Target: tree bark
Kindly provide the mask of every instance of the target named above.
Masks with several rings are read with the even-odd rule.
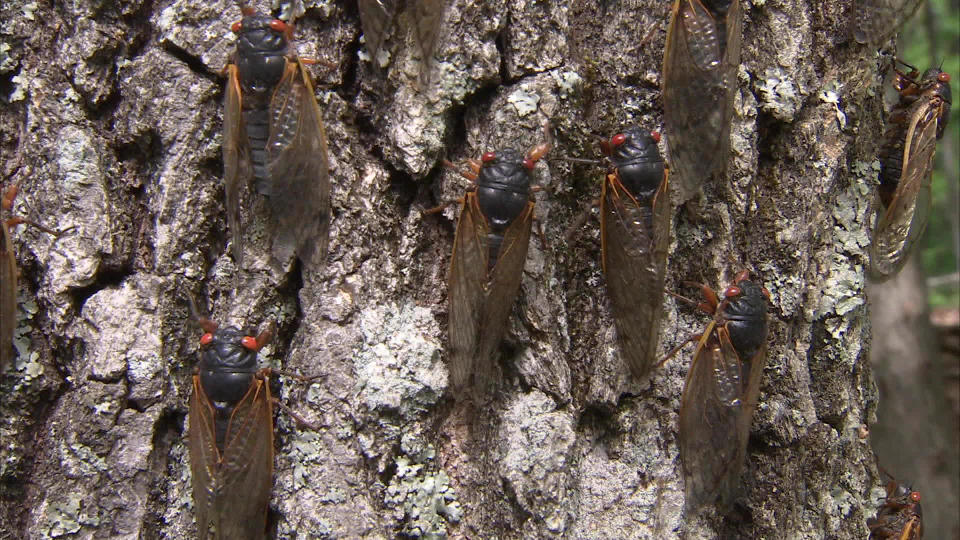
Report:
[[[558,157],[597,158],[596,138],[635,123],[655,130],[661,125],[660,72],[670,6],[661,0],[448,2],[429,85],[417,90],[418,50],[412,43],[410,9],[401,12],[389,44],[388,68],[376,72],[365,59],[355,2],[310,1],[297,29],[299,54],[339,63],[335,70],[314,69],[330,145],[333,217],[328,265],[318,273],[271,257],[269,212],[261,199],[242,211],[246,228],[244,267],[237,269],[228,253],[221,159],[222,69],[233,46],[230,24],[241,14],[228,0],[13,2],[0,7],[0,86],[6,96],[0,128],[4,172],[22,183],[18,210],[51,226],[75,228],[57,240],[23,229],[15,236],[22,280],[17,361],[2,378],[0,437],[0,529],[13,538],[191,538],[195,533],[184,425],[200,331],[190,320],[185,295],[195,294],[216,321],[253,328],[277,320],[279,338],[261,355],[265,363],[324,379],[310,387],[284,382],[280,398],[321,429],[301,430],[282,412],[277,416],[275,474],[270,527],[275,538],[503,537],[507,538],[864,538],[882,492],[872,450],[858,429],[876,421],[877,391],[867,358],[870,342],[864,275],[883,117],[879,69],[890,61],[849,40],[848,7],[835,2],[747,1],[728,178],[706,183],[702,196],[675,210],[666,287],[691,296],[690,279],[723,288],[738,271],[749,268],[772,294],[769,350],[735,512],[685,520],[676,425],[690,348],[642,381],[633,380],[618,356],[599,263],[599,228],[593,220],[569,241],[563,233],[599,191],[602,166],[572,166]],[[458,402],[446,391],[446,277],[455,227],[455,210],[424,218],[422,211],[463,194],[462,179],[438,165],[504,147],[526,149],[540,141],[543,120],[550,119],[558,142],[536,179],[549,190],[535,195],[544,238],[533,237],[520,293],[498,363],[500,388],[481,408]],[[690,307],[666,298],[659,350],[664,353],[708,322]],[[26,158],[17,172],[9,169],[19,151]]]

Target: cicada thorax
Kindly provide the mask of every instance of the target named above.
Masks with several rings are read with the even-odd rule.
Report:
[[[745,460],[750,424],[758,401],[760,384],[766,355],[768,294],[763,287],[752,281],[743,273],[724,293],[722,300],[718,300],[715,293],[704,286],[708,301],[700,306],[715,317],[700,339],[683,391],[679,423],[679,446],[685,481],[686,505],[689,511],[695,511],[705,505],[718,503],[722,509],[728,508],[737,492],[739,474]]]
[[[669,241],[670,205],[668,190],[667,170],[658,148],[659,134],[644,131],[637,127],[631,127],[604,144],[604,151],[609,157],[612,167],[605,180],[601,200],[602,261],[621,355],[637,378],[645,375],[654,364],[659,333],[667,250]]]
[[[524,156],[510,148],[492,153],[485,154],[482,167],[478,175],[476,186],[477,203],[489,226],[487,237],[488,250],[487,271],[491,270],[496,266],[503,244],[504,234],[511,224],[527,211],[530,201],[530,171],[523,166]]]
[[[887,485],[887,497],[875,516],[867,520],[867,524],[870,531],[870,540],[917,540],[923,537],[922,509],[920,504],[921,496],[918,492],[897,484],[894,480]]]

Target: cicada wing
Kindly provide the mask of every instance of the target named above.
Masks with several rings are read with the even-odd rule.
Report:
[[[216,499],[215,510],[218,516],[218,537],[224,539],[261,539],[265,537],[267,514],[272,489],[273,443],[272,405],[267,380],[258,377],[251,385],[247,394],[234,408],[226,432],[221,463],[219,485],[221,491]]]
[[[928,220],[931,201],[931,177],[936,143],[937,121],[941,110],[929,100],[920,100],[912,106],[903,152],[903,163],[901,176],[889,205],[882,215],[876,227],[871,248],[871,272],[875,278],[884,279],[896,274],[905,263],[914,245],[922,235]]]
[[[674,5],[667,40],[663,72],[663,92],[664,118],[672,167],[678,180],[677,187],[681,200],[686,200],[693,196],[705,180],[712,175],[722,175],[725,170],[728,153],[730,124],[733,111],[733,95],[736,88],[736,72],[740,57],[742,16],[738,0],[731,2],[726,14],[714,14],[698,0],[677,0]]]
[[[922,0],[859,0],[852,11],[852,19],[854,23],[854,38],[861,43],[877,46],[891,37],[898,29],[918,8]]]
[[[288,62],[287,71],[275,90],[270,103],[270,133],[267,143],[267,167],[273,186],[270,201],[275,219],[280,228],[281,244],[292,241],[301,259],[305,264],[320,267],[325,260],[329,238],[330,216],[330,188],[327,140],[321,114],[307,70],[299,59],[295,62]]]
[[[464,196],[455,238],[448,287],[449,311],[450,369],[450,385],[457,391],[465,388],[476,368],[475,363],[477,356],[485,288],[487,281],[488,251],[487,244],[488,224],[480,209],[474,192],[469,192]]]
[[[375,66],[379,66],[377,58],[380,48],[391,29],[397,10],[397,0],[359,0],[358,4],[362,30],[367,49],[371,57],[371,63]]]
[[[217,518],[214,510],[217,488],[217,478],[220,468],[220,456],[216,445],[215,426],[215,413],[201,386],[199,376],[193,376],[193,392],[190,400],[189,415],[188,441],[195,512],[199,538],[203,540],[209,537],[211,529],[215,530]]]
[[[16,325],[17,268],[12,243],[7,225],[0,217],[0,375],[4,372],[5,367],[13,361],[13,336]]]
[[[439,35],[445,0],[417,0],[414,4],[414,18],[417,41],[421,55],[420,83],[424,85],[428,84],[432,63],[433,55]]]
[[[683,391],[679,423],[679,445],[685,481],[686,505],[692,510],[717,501],[728,503],[735,490],[746,450],[746,443],[762,370],[762,358],[756,358],[750,365],[740,360],[725,334],[725,330],[711,322],[699,343]]]
[[[481,375],[475,387],[482,391],[490,381],[490,376],[493,372],[492,354],[497,350],[505,332],[509,316],[518,294],[528,250],[533,218],[534,204],[531,200],[523,212],[513,220],[504,233],[496,264],[489,272],[489,279],[485,286],[485,295],[478,348],[477,372]]]
[[[223,118],[223,140],[222,147],[224,167],[225,200],[228,224],[231,233],[232,251],[236,264],[240,266],[242,259],[241,231],[239,215],[241,185],[249,181],[253,174],[248,141],[242,118],[242,94],[238,77],[237,67],[233,64],[228,64],[228,70],[226,95]]]
[[[640,201],[627,191],[615,174],[609,174],[605,179],[601,201],[602,260],[621,355],[636,378],[643,377],[655,362],[661,316],[670,221],[670,206],[667,175],[652,201]]]

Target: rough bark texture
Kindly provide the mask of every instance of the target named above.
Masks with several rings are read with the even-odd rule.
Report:
[[[417,92],[418,65],[409,16],[401,11],[386,70],[377,72],[364,58],[355,3],[310,1],[298,27],[299,53],[340,63],[333,71],[315,70],[330,143],[333,217],[330,257],[323,273],[302,272],[294,262],[270,260],[267,208],[262,200],[244,210],[247,240],[261,251],[238,272],[227,252],[220,143],[223,80],[218,76],[233,45],[229,28],[240,10],[227,0],[17,2],[0,7],[0,88],[3,94],[0,147],[5,175],[19,150],[25,154],[18,209],[47,223],[76,228],[58,241],[27,230],[16,236],[22,278],[17,362],[2,378],[0,429],[0,530],[14,538],[189,538],[194,532],[184,425],[199,331],[189,320],[184,294],[198,295],[216,321],[253,327],[276,319],[280,336],[263,356],[272,365],[326,379],[308,388],[287,382],[281,397],[321,430],[297,430],[287,415],[278,416],[271,526],[277,538],[384,538],[452,535],[473,538],[864,538],[882,492],[871,449],[856,428],[874,422],[878,396],[867,358],[870,336],[863,277],[882,119],[878,67],[889,61],[848,40],[847,7],[837,2],[748,1],[728,179],[706,185],[703,196],[675,212],[666,286],[692,295],[684,279],[722,286],[740,269],[751,268],[772,294],[769,355],[735,512],[685,521],[675,425],[690,349],[644,380],[634,381],[618,357],[599,264],[599,234],[594,220],[569,242],[562,233],[598,191],[602,169],[554,160],[537,168],[537,181],[551,190],[535,196],[546,242],[535,237],[499,364],[501,389],[482,407],[455,402],[447,392],[445,361],[446,275],[455,223],[453,210],[422,218],[421,211],[463,193],[462,179],[438,166],[442,157],[459,160],[501,147],[527,148],[540,140],[540,124],[549,117],[558,137],[552,156],[597,157],[595,134],[608,136],[626,124],[660,127],[659,83],[669,4],[661,0],[450,1],[429,87]],[[667,298],[659,351],[664,352],[706,323],[692,308]]]

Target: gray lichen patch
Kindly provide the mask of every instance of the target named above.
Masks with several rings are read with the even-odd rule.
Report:
[[[163,45],[171,45],[201,60],[205,66],[213,72],[223,69],[234,47],[235,37],[230,28],[233,20],[240,20],[241,14],[236,3],[228,0],[210,1],[179,0],[159,11],[153,19],[153,24],[158,31],[158,42]]]
[[[758,89],[760,108],[780,120],[786,122],[792,122],[802,104],[803,98],[802,92],[788,74],[779,68],[768,68],[758,83]]]
[[[84,305],[82,313],[86,323],[79,328],[77,334],[86,344],[89,363],[90,376],[100,381],[115,381],[125,377],[129,386],[129,398],[144,406],[155,402],[163,396],[168,367],[163,360],[161,323],[158,310],[160,292],[165,289],[163,281],[159,278],[142,274],[123,283],[119,288],[105,289],[93,295]]]
[[[394,459],[395,470],[385,491],[384,504],[392,509],[393,519],[402,524],[402,532],[410,537],[432,539],[446,538],[448,524],[458,523],[463,513],[455,492],[445,471],[439,469],[432,446],[426,446],[423,451],[413,455],[401,454]]]
[[[414,419],[437,403],[446,386],[446,370],[441,360],[441,344],[432,337],[440,334],[437,323],[430,310],[413,305],[387,304],[368,308],[360,314],[360,327],[363,337],[363,344],[353,358],[357,379],[357,386],[362,400],[370,410],[385,413],[398,412],[404,419]]]
[[[573,466],[573,450],[576,439],[573,419],[568,412],[557,410],[554,401],[544,393],[534,390],[529,393],[517,395],[504,414],[504,426],[500,434],[505,451],[499,466],[499,472],[504,481],[508,482],[522,509],[533,515],[551,534],[563,534],[569,525],[571,516],[567,507],[571,481],[570,473]]]

